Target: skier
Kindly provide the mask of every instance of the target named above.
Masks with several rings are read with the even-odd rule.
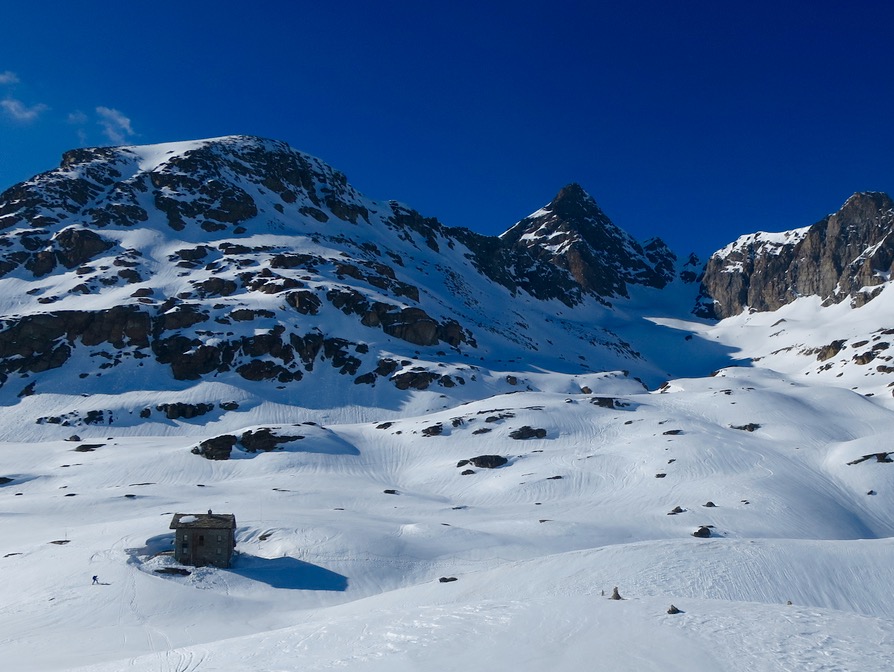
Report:
[[[98,576],[96,575],[95,574],[92,578],[92,585],[95,585],[99,583],[98,580]]]

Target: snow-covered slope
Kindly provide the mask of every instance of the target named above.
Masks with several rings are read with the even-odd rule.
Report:
[[[296,408],[287,429],[305,436],[271,453],[234,452],[234,460],[210,461],[189,453],[194,439],[105,436],[77,442],[0,444],[0,462],[9,481],[0,490],[5,532],[0,557],[6,582],[0,616],[3,659],[19,670],[98,670],[391,669],[485,669],[498,660],[525,669],[575,670],[595,656],[612,669],[762,670],[887,669],[894,658],[892,546],[894,470],[873,458],[849,465],[884,443],[894,415],[846,389],[805,387],[757,369],[732,368],[710,378],[676,380],[661,392],[623,392],[611,382],[588,395],[522,392],[475,402],[444,412],[380,423],[308,425]],[[194,568],[188,577],[155,573],[169,566],[171,514],[211,509],[237,515],[237,559],[232,569]],[[504,456],[507,464],[491,470],[460,462],[486,453]],[[544,431],[543,438],[512,439],[523,427]],[[616,585],[624,601],[607,600]],[[710,538],[691,536],[706,525]],[[683,613],[665,614],[672,603]]]
[[[807,273],[811,257],[839,270],[834,286],[747,308],[719,322],[690,315],[699,289],[697,258],[680,260],[657,239],[641,245],[610,221],[577,184],[496,239],[445,226],[397,202],[369,200],[328,165],[275,141],[234,136],[195,142],[69,151],[58,168],[0,194],[0,642],[3,669],[40,671],[443,670],[579,670],[597,665],[614,670],[887,670],[894,666],[894,452],[885,442],[894,424],[891,303],[886,196],[862,193],[820,224],[785,234],[751,234],[712,256],[700,285],[724,306],[724,287],[769,298],[832,275]],[[171,516],[209,511],[236,515],[237,554],[230,569],[183,567],[173,561]]]
[[[555,389],[555,377],[543,388],[539,371],[564,374],[563,388],[578,392],[582,374],[620,370],[653,386],[665,380],[668,363],[643,358],[637,347],[659,339],[664,329],[636,314],[620,320],[603,295],[565,269],[511,245],[460,229],[448,229],[401,204],[365,199],[334,169],[279,142],[235,136],[202,141],[151,146],[78,150],[66,154],[61,166],[0,195],[0,404],[18,409],[11,424],[0,423],[0,436],[20,436],[21,424],[37,425],[61,439],[70,428],[96,423],[115,427],[204,415],[231,407],[275,403],[313,408],[352,407],[360,418],[386,409],[402,413],[443,407],[515,389]],[[661,310],[662,315],[685,315],[691,297]],[[650,249],[666,275],[672,258]],[[647,274],[648,258],[640,256],[636,273]],[[632,343],[623,332],[628,326],[642,337]],[[158,407],[190,403],[178,413]],[[624,233],[625,249],[641,248]],[[635,289],[636,278],[628,273],[625,284]]]

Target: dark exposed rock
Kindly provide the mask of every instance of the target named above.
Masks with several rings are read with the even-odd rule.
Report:
[[[470,469],[467,469],[462,471],[460,475],[464,476],[468,475],[472,475],[476,473],[475,471]]]
[[[431,383],[439,378],[439,374],[427,371],[408,371],[394,376],[390,379],[398,389],[402,390],[411,389],[423,390],[428,388]]]
[[[149,343],[149,316],[134,308],[123,306],[116,306],[107,310],[90,312],[70,311],[29,315],[0,322],[0,371],[20,371],[39,372],[59,367],[66,362],[71,353],[72,344],[79,339],[82,344],[88,346],[109,343],[119,349],[129,346],[146,347]]]
[[[683,430],[678,429],[674,429],[672,430],[668,430],[663,432],[663,435],[679,435],[683,433]]]
[[[190,261],[200,261],[206,258],[209,253],[209,248],[204,245],[199,245],[195,247],[181,249],[174,252],[175,256],[183,260]]]
[[[435,425],[424,428],[421,432],[423,436],[435,436],[443,434],[443,425],[439,423]]]
[[[562,189],[553,201],[533,215],[519,222],[501,236],[502,243],[515,247],[523,247],[536,258],[547,261],[552,265],[566,270],[583,291],[600,297],[627,296],[627,283],[663,287],[673,277],[673,255],[659,239],[652,242],[649,253],[627,234],[613,224],[592,198],[578,184],[570,184]],[[666,275],[670,264],[670,276]]]
[[[302,374],[297,371],[292,371],[279,364],[267,360],[253,359],[248,362],[241,365],[236,368],[236,372],[241,376],[247,380],[253,381],[276,380],[282,383],[287,383],[301,378]]]
[[[301,290],[299,291],[289,292],[286,296],[286,302],[298,312],[305,315],[317,315],[322,304],[321,300],[312,292],[308,290]]]
[[[775,310],[801,296],[815,295],[834,303],[853,297],[860,305],[874,296],[875,292],[863,293],[863,288],[881,284],[883,275],[890,274],[894,267],[894,203],[885,193],[865,192],[852,195],[837,213],[830,215],[803,232],[796,231],[765,237],[757,235],[745,236],[708,260],[702,280],[703,305],[711,316],[721,318],[740,313],[747,307],[760,311]]]
[[[464,330],[456,321],[449,320],[441,325],[423,310],[415,307],[401,308],[376,301],[371,306],[362,299],[353,298],[349,301],[345,298],[345,292],[328,292],[327,297],[331,294],[336,299],[347,302],[354,310],[364,313],[361,322],[364,326],[379,327],[387,334],[416,345],[435,345],[442,341],[455,347],[466,340]]]
[[[183,329],[208,320],[209,314],[201,310],[198,306],[187,304],[182,304],[166,312],[162,315],[157,323],[161,331],[176,330]]]
[[[237,286],[234,281],[215,276],[195,285],[201,297],[228,296],[232,294],[237,290]]]
[[[533,428],[526,425],[514,430],[509,434],[510,438],[518,440],[537,439],[541,439],[546,437],[546,430],[541,428]]]
[[[229,459],[232,449],[237,441],[237,437],[233,435],[224,435],[201,441],[191,452],[194,454],[200,455],[210,460],[225,460]]]
[[[843,339],[841,340],[836,340],[829,344],[820,348],[817,354],[817,360],[822,362],[832,358],[840,352],[847,341]]]
[[[389,358],[385,358],[378,361],[375,373],[379,376],[385,377],[389,376],[400,367],[399,362]]]
[[[57,259],[64,266],[69,269],[79,266],[92,259],[99,254],[113,247],[114,243],[107,241],[89,229],[74,227],[70,227],[61,231],[54,239]]]
[[[711,535],[711,529],[707,526],[700,526],[697,530],[692,533],[692,536],[700,538],[709,538]]]
[[[739,426],[731,425],[732,429],[740,430],[749,432],[753,432],[761,428],[761,425],[757,423],[749,423]]]
[[[76,452],[94,452],[98,448],[103,447],[105,444],[98,443],[100,444],[82,444],[72,449]]]
[[[494,469],[505,465],[508,463],[508,459],[502,456],[496,455],[482,455],[476,457],[470,458],[469,462],[476,467],[481,468]]]
[[[445,583],[454,582],[458,580],[457,577],[440,577],[439,580],[440,583]]]
[[[182,418],[185,419],[191,419],[209,413],[214,409],[214,404],[206,403],[193,404],[181,402],[176,403],[168,403],[157,405],[156,409],[165,413],[166,418],[173,420]]]
[[[260,309],[257,310],[242,308],[231,311],[229,317],[236,322],[250,321],[260,318],[272,318],[276,315],[271,311]]]
[[[293,442],[305,438],[300,435],[277,435],[272,428],[262,428],[255,430],[249,430],[243,433],[239,440],[240,444],[244,447],[247,452],[265,452],[276,450],[281,444]]]
[[[56,268],[56,257],[51,251],[40,251],[30,256],[24,266],[36,277],[41,277],[50,273]]]
[[[894,451],[890,452],[883,452],[868,454],[847,463],[849,465],[855,465],[875,458],[877,463],[890,463],[894,462],[891,456],[894,455]]]

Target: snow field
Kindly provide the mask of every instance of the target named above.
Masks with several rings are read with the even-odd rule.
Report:
[[[760,670],[887,669],[894,656],[891,550],[894,475],[884,463],[845,464],[884,442],[891,412],[848,390],[804,389],[781,375],[735,367],[712,378],[675,380],[666,393],[618,394],[616,409],[591,404],[592,395],[519,392],[405,419],[315,426],[264,403],[248,413],[257,428],[265,411],[306,437],[278,451],[213,463],[188,452],[211,427],[190,436],[140,436],[138,428],[91,428],[81,442],[0,443],[0,474],[13,480],[0,487],[0,515],[5,530],[0,560],[6,582],[0,614],[0,649],[16,670],[134,670],[351,669],[483,669],[496,658],[522,669],[574,670],[596,659],[612,669]],[[232,570],[201,569],[186,577],[155,574],[172,560],[152,555],[170,546],[170,515],[211,510],[236,513],[238,557]],[[462,476],[456,462],[490,452],[510,459],[505,467]],[[524,425],[547,430],[545,439],[512,440],[509,432]],[[691,531],[712,524],[713,539],[693,539]],[[626,599],[618,603],[604,599],[616,584]],[[238,413],[219,420],[235,433]],[[422,430],[441,423],[442,435],[424,436]],[[729,427],[747,422],[761,425],[752,432]],[[74,452],[81,443],[102,444],[90,452]],[[671,602],[685,612],[674,616],[664,614]],[[105,586],[90,586],[94,573]]]

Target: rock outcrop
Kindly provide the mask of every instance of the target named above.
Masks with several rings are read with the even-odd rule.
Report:
[[[661,288],[674,277],[675,256],[659,238],[648,242],[645,249],[628,234],[614,225],[592,198],[577,184],[570,184],[562,189],[550,203],[515,225],[501,236],[502,242],[514,249],[524,249],[535,258],[567,271],[583,292],[601,297],[628,296],[627,284],[637,284]]]
[[[744,236],[712,256],[707,263],[702,280],[702,296],[699,311],[703,316],[722,318],[737,314],[747,309],[762,311],[774,310],[802,296],[818,295],[828,304],[849,300],[855,305],[861,305],[872,299],[894,269],[894,203],[886,193],[865,192],[852,195],[839,211],[808,227],[777,234],[759,233]]]

